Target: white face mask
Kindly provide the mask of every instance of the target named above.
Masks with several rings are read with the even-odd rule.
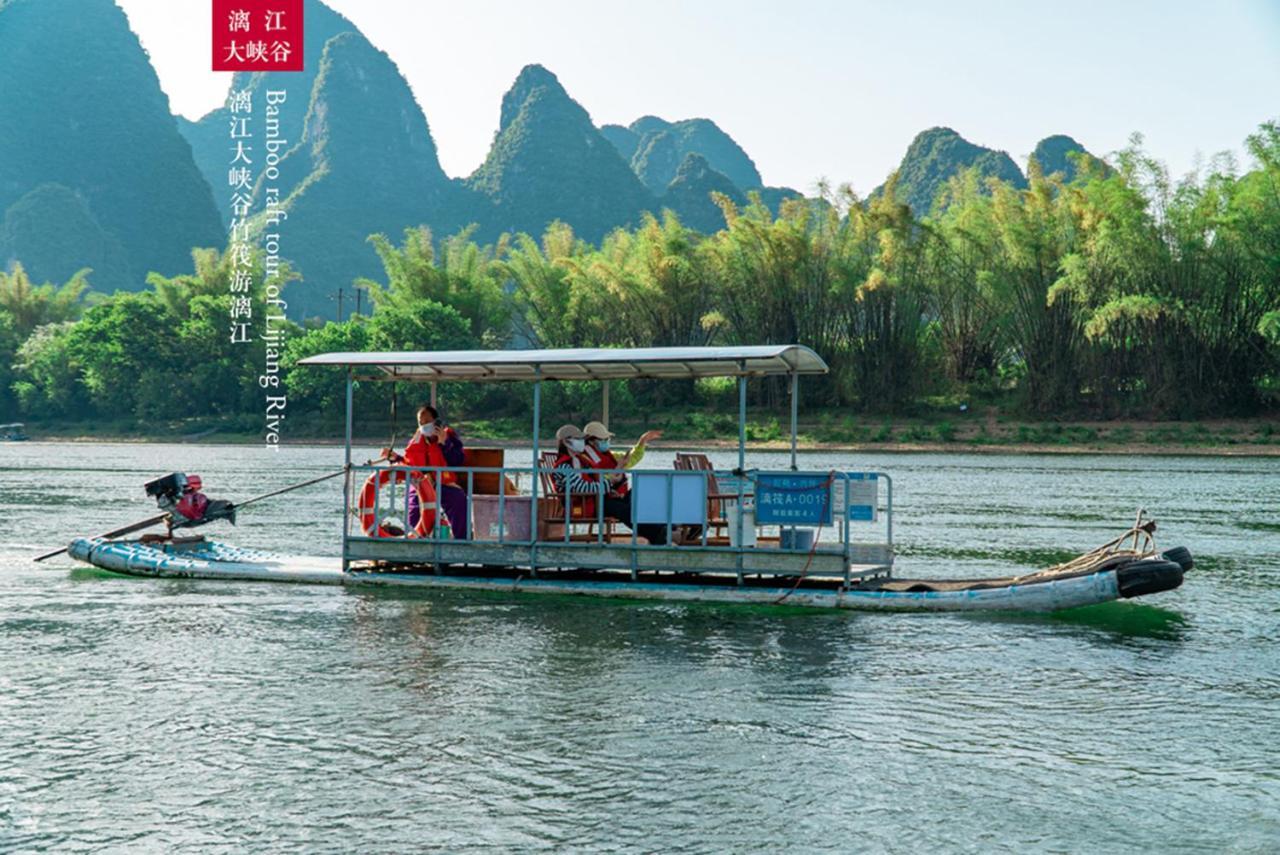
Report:
[[[583,452],[585,448],[585,441],[581,438],[572,438],[567,441],[567,447],[572,453],[579,454]]]
[[[420,431],[424,437],[430,439],[438,434],[438,428],[435,422],[428,422],[427,424],[420,426]]]

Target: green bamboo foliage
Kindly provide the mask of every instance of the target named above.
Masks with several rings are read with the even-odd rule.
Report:
[[[1045,177],[1033,161],[1022,189],[970,171],[951,178],[925,219],[894,201],[894,178],[871,200],[823,186],[816,198],[790,200],[776,215],[754,195],[743,205],[716,195],[726,226],[712,235],[694,231],[672,214],[646,215],[593,246],[556,222],[541,235],[516,234],[482,246],[470,228],[439,241],[425,226],[406,230],[398,244],[382,234],[370,237],[386,275],[371,283],[372,316],[293,332],[289,358],[334,348],[666,346],[797,342],[811,346],[830,362],[831,375],[806,386],[805,404],[901,413],[931,396],[963,401],[978,398],[1040,416],[1180,418],[1261,413],[1280,405],[1280,125],[1268,123],[1249,139],[1250,168],[1216,160],[1202,172],[1176,180],[1134,140],[1105,164],[1081,157],[1069,182],[1060,173]],[[70,415],[120,404],[111,389],[125,377],[148,371],[148,388],[187,390],[164,399],[124,402],[135,412],[227,413],[254,404],[252,363],[224,342],[227,259],[215,250],[196,250],[192,275],[149,278],[151,293],[110,297],[79,320],[89,271],[61,287],[33,285],[19,264],[0,275],[0,402],[21,412]],[[638,404],[695,403],[700,393],[692,386],[636,386],[617,390]],[[330,410],[337,390],[292,371],[298,401]],[[520,397],[457,394],[455,405],[513,410],[525,405]],[[756,403],[782,405],[785,385],[751,384]],[[208,391],[197,395],[182,378],[199,377]]]
[[[88,287],[89,268],[79,271],[61,286],[50,283],[35,285],[19,262],[8,271],[0,270],[0,311],[7,315],[14,331],[20,337],[29,336],[38,326],[79,318],[82,309],[81,299]]]
[[[404,230],[403,243],[396,247],[385,235],[375,234],[369,238],[384,267],[386,283],[362,279],[355,284],[367,289],[375,306],[407,308],[420,301],[432,301],[454,309],[467,320],[476,339],[489,347],[502,347],[511,328],[509,306],[504,294],[502,272],[495,260],[503,251],[503,246],[481,246],[473,240],[474,226],[442,240],[437,251],[431,230],[423,226]]]
[[[724,196],[717,199],[725,215],[727,228],[707,239],[707,252],[718,295],[715,309],[704,317],[703,326],[716,334],[717,340],[735,344],[803,342],[833,357],[848,349],[843,308],[853,296],[852,280],[865,265],[849,270],[852,231],[847,218],[842,218],[830,200],[786,202],[777,219],[754,193],[748,205],[740,210]],[[838,376],[813,388],[814,400],[834,402],[843,378]],[[763,386],[762,393],[771,404],[785,391],[780,384]]]
[[[926,379],[925,352],[930,334],[928,323],[931,261],[927,248],[934,237],[929,229],[914,221],[907,206],[896,201],[889,191],[863,206],[854,205],[847,214],[849,234],[839,266],[843,274],[839,311],[848,363],[841,379],[843,395],[869,409],[897,410],[909,404],[923,388]],[[892,190],[893,180],[886,186]]]
[[[931,259],[930,309],[936,322],[937,342],[947,377],[954,385],[993,384],[1002,359],[1009,347],[1004,303],[989,272],[997,239],[989,196],[977,170],[968,170],[950,181],[946,189],[942,217],[934,224],[935,238],[926,247]]]
[[[546,230],[541,243],[524,233],[516,237],[500,262],[500,269],[509,282],[516,311],[516,327],[519,338],[548,347],[579,347],[599,344],[600,320],[596,314],[596,295],[582,288],[578,277],[572,276],[578,259],[586,258],[592,249],[588,244],[576,238],[568,224],[554,223]]]
[[[595,308],[601,313],[605,329],[600,330],[600,336],[628,346],[698,346],[707,344],[715,337],[715,324],[707,322],[717,297],[716,278],[702,235],[684,227],[670,210],[660,219],[648,214],[635,232],[618,230],[606,238],[599,252],[572,266],[571,274],[576,286],[596,295]]]

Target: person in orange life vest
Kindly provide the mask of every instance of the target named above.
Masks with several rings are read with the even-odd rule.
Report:
[[[577,505],[582,515],[591,516],[596,512],[596,498],[604,494],[598,473],[581,471],[596,468],[584,457],[586,448],[583,432],[574,425],[565,424],[556,431],[557,451],[552,480],[557,493],[567,496],[568,500]]]
[[[624,467],[610,449],[610,440],[614,435],[600,421],[591,421],[583,428],[584,442],[583,460],[591,469],[614,470],[622,470]],[[601,477],[607,485],[607,496],[618,497],[625,497],[629,491],[629,485],[625,475],[620,471],[616,474]]]
[[[625,474],[620,471],[616,474],[601,476],[606,486],[604,500],[604,514],[630,527],[634,527],[638,535],[645,538],[650,544],[666,544],[666,524],[649,523],[632,526],[632,505],[629,495],[630,487]],[[584,446],[583,459],[588,468],[607,470],[623,470],[631,455],[630,451],[620,462],[609,447],[613,435],[601,422],[592,421],[583,428]],[[647,433],[637,445],[642,448],[644,441],[652,437]]]
[[[440,420],[438,410],[431,405],[423,405],[417,410],[418,429],[405,448],[402,456],[389,448],[383,449],[383,456],[389,461],[413,467],[457,467],[466,464],[463,444],[456,431]],[[439,503],[448,519],[453,538],[465,540],[469,538],[469,511],[466,489],[457,474],[446,470],[436,475],[430,474],[437,489]],[[417,490],[410,490],[408,494],[409,526],[417,526],[420,512]]]
[[[589,456],[593,447],[592,439],[596,440],[594,447],[599,451],[608,451],[618,464],[616,468],[625,470],[635,468],[642,460],[646,452],[646,446],[649,441],[661,438],[662,434],[661,430],[650,430],[641,435],[633,447],[622,454],[620,458],[609,447],[610,440],[614,436],[601,422],[593,421],[584,426],[583,430],[587,443]]]

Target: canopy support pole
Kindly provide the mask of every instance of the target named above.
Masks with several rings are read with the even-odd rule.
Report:
[[[437,408],[437,388],[438,384],[435,380],[430,383],[430,404],[433,408]]]
[[[602,382],[602,422],[607,430],[609,425],[610,411],[610,381],[606,380]]]
[[[747,387],[746,362],[739,362],[740,372],[738,384],[739,388],[739,417],[738,430],[739,434],[738,455],[738,470],[744,470],[745,464],[746,420]]]
[[[530,492],[531,498],[530,508],[531,556],[531,574],[537,577],[537,551],[538,529],[540,445],[539,441],[540,423],[542,374],[540,365],[534,365],[533,420],[532,452],[533,460],[533,474]]]
[[[790,392],[791,400],[790,453],[790,467],[792,471],[797,471],[797,437],[798,415],[798,374],[794,372],[790,374],[791,386]]]
[[[745,517],[745,483],[746,479],[745,466],[747,380],[745,361],[739,361],[739,377],[738,381],[739,395],[739,432],[737,481],[736,558],[736,582],[740,587],[744,582],[744,557],[743,553]]]
[[[348,367],[345,394],[346,413],[345,418],[344,461],[346,471],[343,487],[343,524],[342,569],[345,574],[348,570],[349,565],[348,548],[348,540],[350,533],[350,507],[351,477],[350,468],[352,461],[351,455],[352,449],[353,419],[353,370]]]

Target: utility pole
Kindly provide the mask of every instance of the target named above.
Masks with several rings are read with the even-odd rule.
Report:
[[[356,305],[355,314],[357,315],[361,314],[361,300],[363,292],[363,288],[355,287],[356,301]]]
[[[343,323],[343,288],[340,286],[337,292],[338,312],[338,323]]]

